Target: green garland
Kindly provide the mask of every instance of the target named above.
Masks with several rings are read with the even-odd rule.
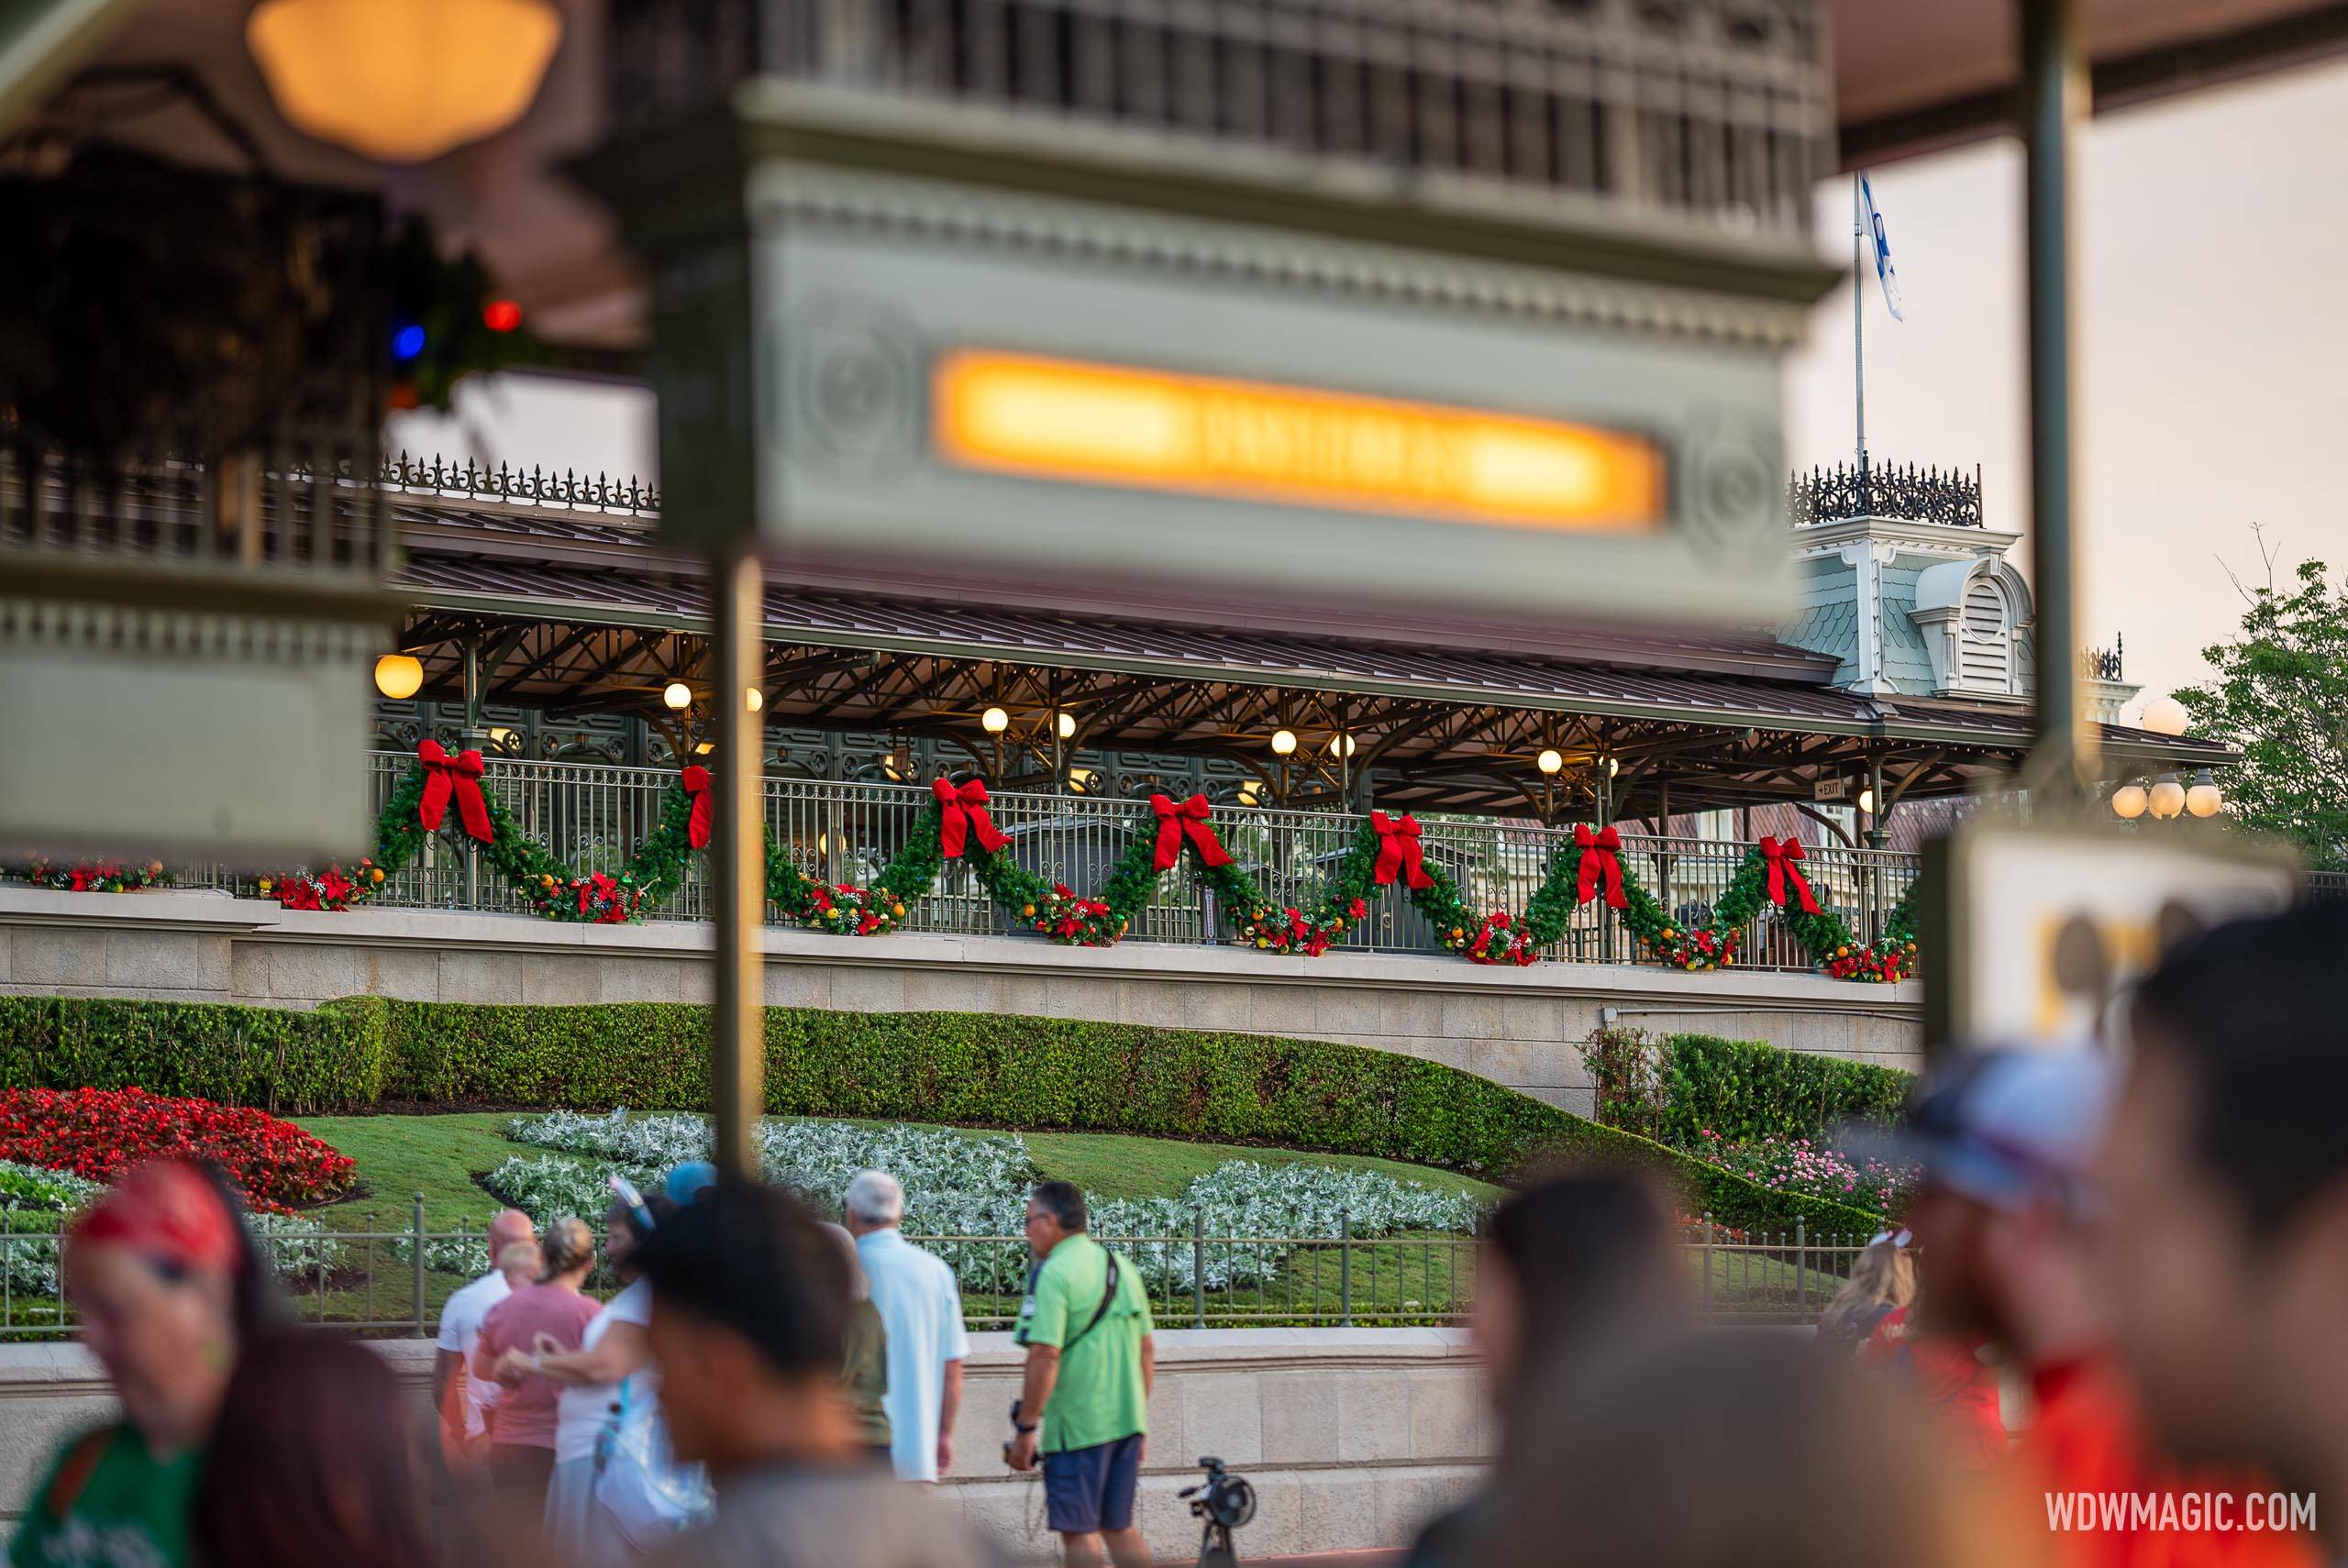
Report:
[[[494,835],[482,848],[485,860],[544,918],[574,922],[615,923],[665,902],[681,885],[692,856],[689,827],[692,798],[680,782],[670,787],[659,823],[619,873],[579,873],[521,831],[510,810],[493,792],[482,791]],[[1280,904],[1235,863],[1208,867],[1186,837],[1180,852],[1192,856],[1234,938],[1259,951],[1318,956],[1362,922],[1382,886],[1375,877],[1383,838],[1373,821],[1362,822],[1316,898],[1301,904]],[[928,894],[946,869],[939,806],[932,802],[917,814],[907,840],[869,885],[828,882],[806,873],[769,829],[764,845],[765,895],[785,919],[810,929],[859,938],[900,929],[911,904]],[[1119,942],[1158,889],[1154,823],[1139,824],[1095,899],[1044,879],[1018,864],[1010,847],[988,851],[972,839],[963,859],[990,898],[1048,939],[1064,945],[1106,947]],[[1554,857],[1522,915],[1476,911],[1440,864],[1423,862],[1428,886],[1413,889],[1401,874],[1391,878],[1449,949],[1478,964],[1526,966],[1564,936],[1578,908],[1581,859],[1600,851],[1571,844]],[[1621,867],[1623,924],[1645,954],[1667,967],[1698,973],[1735,964],[1744,928],[1768,910],[1767,859],[1757,845],[1749,850],[1714,905],[1710,926],[1686,929],[1669,915],[1627,866]],[[1833,911],[1805,912],[1791,900],[1777,912],[1814,963],[1830,977],[1886,984],[1912,976],[1916,963],[1912,884],[1887,916],[1883,937],[1866,944]],[[342,908],[371,896],[421,852],[429,834],[418,818],[427,772],[420,761],[393,790],[378,821],[377,853],[347,879],[337,867],[320,877],[281,879],[307,900],[294,907]],[[313,896],[328,877],[349,895],[320,904]]]

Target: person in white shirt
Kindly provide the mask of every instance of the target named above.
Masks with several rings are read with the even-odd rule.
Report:
[[[617,1427],[621,1408],[637,1409],[658,1399],[648,1334],[652,1295],[631,1260],[661,1217],[676,1211],[664,1196],[641,1197],[630,1186],[606,1213],[605,1261],[626,1286],[588,1322],[578,1351],[508,1352],[500,1377],[539,1375],[561,1386],[557,1404],[553,1472],[548,1487],[545,1541],[561,1561],[584,1568],[619,1568],[637,1555],[610,1516],[595,1506],[598,1438]]]
[[[898,1479],[933,1484],[952,1464],[952,1431],[960,1403],[968,1342],[956,1275],[944,1261],[905,1241],[900,1231],[905,1199],[901,1183],[883,1172],[869,1169],[852,1178],[843,1202],[846,1227],[857,1239],[858,1254],[886,1331],[888,1388],[882,1403],[892,1427],[892,1463]]]
[[[486,1445],[486,1410],[496,1402],[498,1385],[469,1375],[468,1370],[485,1315],[518,1285],[534,1276],[537,1264],[535,1231],[528,1214],[508,1208],[492,1220],[487,1236],[492,1270],[452,1293],[441,1309],[433,1375],[434,1400],[439,1415],[443,1452],[452,1463],[479,1458]]]

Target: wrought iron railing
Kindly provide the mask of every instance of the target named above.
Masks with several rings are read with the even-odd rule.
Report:
[[[591,764],[492,760],[484,779],[524,830],[580,870],[617,871],[659,823],[673,771]],[[766,823],[803,869],[830,882],[869,882],[905,843],[932,794],[922,785],[767,779]],[[1023,866],[1083,892],[1098,891],[1134,834],[1153,823],[1146,801],[1003,791],[992,795],[992,813]],[[1521,911],[1571,840],[1570,829],[1487,819],[1423,820],[1424,854],[1456,879],[1471,907]],[[1349,813],[1220,805],[1213,822],[1224,843],[1268,895],[1287,905],[1308,903],[1351,843],[1363,819]],[[1752,846],[1743,842],[1636,835],[1624,835],[1622,862],[1681,924],[1702,926]],[[1804,869],[1822,904],[1842,914],[1855,932],[1872,941],[1921,868],[1914,854],[1825,845],[1810,848]],[[452,837],[442,834],[383,885],[376,901],[394,907],[526,912],[525,901]],[[1225,942],[1232,934],[1188,856],[1161,880],[1157,896],[1135,921],[1127,941],[1200,944]],[[950,862],[930,892],[909,907],[904,930],[960,934],[1025,933],[959,864]],[[1349,950],[1441,954],[1444,939],[1403,897],[1380,898],[1346,940]],[[1547,959],[1630,963],[1640,955],[1620,916],[1596,901],[1580,907]],[[1780,922],[1765,914],[1742,934],[1746,966],[1806,970],[1813,966]],[[696,856],[678,893],[648,916],[698,920],[711,911],[704,865]],[[371,753],[371,806],[378,811],[415,764],[407,754]],[[254,891],[250,876],[195,870],[180,878],[194,885]]]
[[[1207,157],[1234,145],[1361,166],[1388,179],[1402,173],[1502,186],[1516,199],[1552,194],[1685,213],[1789,238],[1808,233],[1811,193],[1833,132],[1818,8],[1805,0],[1682,0],[1669,6],[1608,0],[1254,0],[1248,5],[1183,6],[1145,0],[615,0],[605,53],[616,135],[707,112],[748,76],[1063,127],[1074,120]]]
[[[2079,670],[2082,678],[2117,683],[2124,680],[2124,642],[2116,635],[2114,644],[2110,649],[2085,646],[2078,651]]]
[[[1337,1236],[1213,1235],[1202,1218],[1187,1232],[1145,1236],[1102,1235],[1102,1240],[1135,1262],[1161,1327],[1451,1325],[1467,1320],[1476,1291],[1479,1239],[1457,1231],[1356,1237],[1346,1225]],[[296,1319],[310,1325],[367,1335],[422,1338],[432,1330],[449,1294],[488,1265],[482,1229],[429,1230],[419,1203],[402,1226],[365,1215],[354,1228],[290,1227],[282,1220],[259,1239]],[[1690,1227],[1683,1242],[1697,1305],[1711,1317],[1747,1321],[1812,1321],[1845,1277],[1866,1237],[1733,1232],[1707,1223]],[[0,1226],[0,1339],[72,1339],[81,1329],[60,1283],[60,1245],[53,1217],[10,1214],[15,1229]],[[971,1329],[1003,1329],[1015,1322],[1030,1257],[1023,1237],[914,1234],[906,1239],[947,1261],[960,1283],[963,1317]],[[600,1270],[587,1281],[591,1294],[607,1295],[617,1283]]]
[[[1838,467],[1791,475],[1789,484],[1789,513],[1796,526],[1866,517],[1877,517],[1976,527],[1984,525],[1980,469],[1968,475],[1955,469],[1921,469],[1912,464],[1905,467]]]

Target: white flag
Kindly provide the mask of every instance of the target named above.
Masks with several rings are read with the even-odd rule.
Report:
[[[1866,174],[1862,171],[1858,176],[1868,233],[1877,270],[1888,310],[1895,320],[1904,321],[1899,288],[1890,255],[1885,223],[1877,207]]]

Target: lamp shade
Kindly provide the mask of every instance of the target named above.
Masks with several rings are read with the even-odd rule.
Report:
[[[670,681],[665,685],[662,693],[662,701],[665,707],[673,712],[681,712],[690,707],[692,701],[692,688],[682,681]]]
[[[2124,784],[2115,790],[2110,798],[2111,810],[2123,820],[2133,820],[2142,816],[2147,809],[2149,802],[2147,790],[2142,784],[2132,782]]]
[[[1562,754],[1555,748],[1545,748],[1537,755],[1536,765],[1544,775],[1554,775],[1561,771],[1565,762]]]
[[[295,128],[381,162],[416,163],[502,129],[520,117],[534,99],[562,31],[561,13],[550,0],[261,0],[247,18],[246,39],[280,111]]]
[[[2183,704],[2172,696],[2165,696],[2149,702],[2143,712],[2141,723],[2143,729],[2165,735],[2179,735],[2184,734],[2189,722],[2189,716]]]
[[[1072,739],[1077,728],[1077,719],[1073,713],[1067,712],[1060,712],[1056,715],[1055,723],[1058,735],[1061,740]]]
[[[1293,753],[1298,745],[1297,738],[1293,732],[1285,728],[1275,730],[1270,739],[1270,748],[1277,755],[1285,756]]]
[[[984,731],[991,734],[1001,734],[1009,728],[1010,716],[1007,711],[1000,706],[990,706],[981,713],[981,724]]]
[[[422,685],[423,668],[420,660],[409,654],[393,653],[380,657],[374,665],[374,680],[379,691],[387,699],[403,700],[413,697]]]
[[[2222,805],[2222,794],[2210,769],[2204,768],[2199,771],[2186,794],[2185,802],[2187,811],[2196,818],[2208,818],[2217,814]]]
[[[2152,814],[2158,820],[2171,820],[2180,815],[2186,805],[2186,788],[2173,778],[2164,778],[2154,785],[2149,793],[2149,804]]]

